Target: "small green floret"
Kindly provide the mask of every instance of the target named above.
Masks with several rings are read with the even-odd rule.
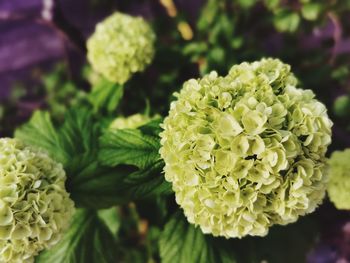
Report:
[[[267,234],[269,227],[275,224],[286,224],[296,221],[298,217],[311,212],[320,204],[325,195],[326,179],[324,171],[326,150],[331,141],[331,122],[327,115],[325,106],[314,98],[314,92],[297,88],[297,80],[290,71],[290,66],[276,59],[263,59],[252,63],[244,63],[232,67],[227,76],[222,77],[213,72],[199,80],[192,79],[186,82],[180,92],[175,94],[177,100],[172,103],[169,115],[162,125],[164,130],[161,134],[161,148],[160,153],[165,162],[165,179],[172,183],[177,203],[182,207],[189,222],[200,226],[204,233],[211,233],[215,236],[238,237],[249,235],[263,236]]]
[[[74,204],[65,188],[65,183],[66,177],[62,165],[52,160],[47,154],[27,146],[15,139],[3,138],[0,141],[0,262],[34,262],[34,256],[42,250],[51,247],[59,241],[64,230],[68,228],[71,217],[74,211]]]
[[[140,17],[135,17],[117,12],[96,25],[96,29],[92,36],[87,40],[88,55],[88,59],[95,71],[98,72],[111,81],[123,84],[131,77],[133,73],[143,71],[147,65],[151,63],[154,55],[154,49],[155,35],[153,31],[146,21]]]
[[[143,125],[152,120],[149,116],[141,114],[135,114],[128,117],[119,117],[113,120],[109,127],[111,129],[135,129]]]
[[[347,150],[333,152],[329,161],[330,169],[330,178],[327,190],[330,199],[336,207],[336,208],[341,209],[350,210],[350,149],[345,149]]]

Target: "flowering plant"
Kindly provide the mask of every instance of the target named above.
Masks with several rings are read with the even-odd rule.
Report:
[[[227,76],[219,77],[215,71],[199,80],[191,80],[185,83],[183,89],[175,95],[178,101],[172,103],[169,116],[165,118],[161,135],[162,147],[160,151],[165,163],[165,178],[173,184],[177,203],[182,207],[189,222],[199,225],[204,233],[210,233],[227,237],[242,237],[246,235],[266,235],[269,227],[274,224],[286,224],[296,221],[299,216],[312,212],[324,197],[326,187],[325,154],[331,139],[331,122],[327,116],[325,106],[316,100],[312,91],[295,88],[297,82],[288,65],[274,59],[264,59],[257,62],[240,64],[231,68]]]
[[[0,78],[5,89],[13,71],[30,60],[41,61],[47,52],[51,59],[64,56],[63,61],[44,74],[41,67],[32,72],[34,80],[24,84],[17,81],[24,73],[17,74],[15,87],[0,93],[7,98],[0,106],[0,191],[0,263],[113,263],[216,263],[345,262],[350,256],[347,240],[350,203],[348,174],[350,97],[347,88],[350,77],[347,36],[349,5],[347,0],[321,3],[311,0],[294,1],[264,0],[150,1],[84,1],[84,9],[79,1],[44,1],[39,17],[34,14],[39,1],[28,0],[20,9],[30,6],[29,18],[7,8],[17,4],[0,4],[0,18],[16,22],[7,29],[0,28],[6,41],[1,41],[0,52],[0,62]],[[55,42],[52,37],[32,37],[32,31],[24,29],[32,41],[44,39],[45,46],[27,45],[29,50],[17,61],[15,54],[26,47],[21,41],[14,43],[13,36],[6,31],[21,25],[23,16],[25,24],[34,17],[35,26],[47,27],[64,42]],[[4,44],[11,43],[6,50],[15,49],[9,57],[4,55]],[[61,53],[53,54],[47,51],[58,47]]]

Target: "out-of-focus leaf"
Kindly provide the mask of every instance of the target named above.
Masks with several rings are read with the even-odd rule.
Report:
[[[177,212],[165,226],[164,230],[161,234],[159,243],[160,247],[160,255],[163,263],[186,263],[190,262],[203,263],[232,263],[236,262],[234,254],[232,252],[232,248],[228,251],[225,246],[219,246],[220,239],[214,240],[210,235],[204,235],[200,229],[188,223],[181,212]],[[214,241],[218,241],[217,245]]]
[[[218,64],[224,60],[225,56],[225,50],[219,47],[218,47],[211,49],[211,50],[208,55],[211,62]]]
[[[322,6],[322,4],[318,3],[307,3],[303,5],[301,10],[302,14],[302,15],[305,19],[310,20],[312,21],[317,19],[320,13]]]
[[[36,259],[35,263],[109,263],[114,262],[118,259],[118,255],[116,253],[116,244],[112,235],[109,230],[98,217],[95,212],[81,209],[76,212],[71,225],[69,229],[60,242],[52,248],[41,253]]]
[[[345,95],[344,95],[337,98],[334,103],[333,110],[336,116],[337,115],[339,117],[343,117],[350,116],[350,100],[349,96]]]
[[[279,7],[280,3],[281,0],[264,0],[264,2],[268,9],[272,10],[276,10]]]
[[[242,47],[243,43],[244,43],[244,39],[241,37],[236,37],[231,40],[231,44],[232,48],[237,49],[241,47]]]
[[[238,0],[238,2],[240,5],[242,7],[246,9],[251,8],[255,3],[256,5],[257,0]]]
[[[234,239],[230,240],[231,244],[231,247],[236,249],[237,261],[241,263],[258,263],[262,262],[275,263],[302,263],[306,262],[306,257],[308,253],[317,239],[318,231],[318,223],[310,216],[301,218],[295,223],[284,226],[273,226],[269,231],[268,235],[264,237],[253,237],[249,236],[242,239]]]
[[[197,28],[201,31],[205,31],[213,22],[219,10],[219,3],[223,2],[221,1],[223,0],[208,0],[204,8],[203,8],[200,16],[197,23]]]
[[[116,109],[123,95],[123,86],[120,85],[115,83],[110,82],[106,79],[102,78],[93,88],[88,98],[90,102],[93,106],[95,112],[101,111],[105,111],[108,113],[113,113]]]
[[[270,233],[265,238],[257,238],[254,248],[255,252],[258,256],[258,262],[265,260],[270,263],[278,263],[282,262],[286,263],[305,262],[307,253],[310,251],[317,238],[317,223],[309,217],[310,218],[302,218],[296,223],[286,226],[277,226],[270,230]]]
[[[183,54],[186,55],[194,55],[201,54],[207,51],[208,47],[206,43],[202,42],[190,42],[192,43],[188,43],[182,50]]]
[[[334,79],[341,80],[345,79],[349,76],[350,70],[350,69],[348,65],[344,65],[344,66],[339,67],[335,69],[331,72],[331,77]]]
[[[120,220],[118,211],[116,207],[111,207],[113,208],[98,210],[98,216],[105,224],[109,229],[111,233],[115,236],[116,236],[120,226]]]
[[[287,10],[280,10],[274,17],[274,24],[278,31],[285,32],[295,32],[298,27],[300,22],[300,18],[298,14]]]

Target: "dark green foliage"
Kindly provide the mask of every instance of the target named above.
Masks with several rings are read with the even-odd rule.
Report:
[[[82,209],[76,212],[69,229],[61,241],[51,249],[43,252],[36,258],[36,263],[74,263],[78,262],[91,263],[108,263],[118,261],[118,254],[116,248],[116,243],[115,239],[101,219],[97,216],[96,212]]]
[[[188,223],[186,219],[181,212],[179,212],[173,216],[165,226],[159,240],[161,260],[165,263],[185,263],[189,262],[204,263],[233,263],[237,262],[233,252],[234,248],[230,248],[224,245],[220,244],[222,240],[219,239],[215,241],[210,235],[203,234],[199,227],[196,227]]]

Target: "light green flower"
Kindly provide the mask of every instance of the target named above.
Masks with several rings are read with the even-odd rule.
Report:
[[[34,262],[34,256],[43,249],[50,248],[60,240],[63,231],[68,228],[70,219],[74,211],[74,204],[65,188],[65,184],[66,176],[61,164],[57,163],[50,158],[47,154],[27,146],[15,139],[3,138],[0,141],[0,262],[9,262],[13,263]]]
[[[311,212],[319,205],[324,197],[327,179],[324,171],[326,150],[331,140],[331,122],[327,115],[325,106],[316,100],[312,91],[296,88],[297,80],[291,72],[289,66],[276,59],[264,59],[251,63],[244,63],[232,67],[227,76],[219,76],[215,71],[197,80],[191,79],[185,83],[180,93],[176,93],[177,100],[172,102],[169,114],[162,125],[164,131],[160,134],[162,147],[160,153],[165,162],[165,179],[172,183],[177,203],[182,207],[189,222],[200,226],[204,233],[211,233],[215,236],[238,237],[249,235],[263,236],[267,234],[269,227],[275,224],[286,224],[296,221],[298,217]]]
[[[345,149],[347,150],[333,152],[329,160],[330,174],[330,178],[327,190],[330,199],[333,203],[338,209],[343,209],[350,210],[350,161],[349,163],[350,157],[350,149]]]
[[[119,117],[113,120],[110,125],[109,128],[112,129],[135,129],[147,123],[153,119],[146,115],[140,114],[135,114],[128,117]]]
[[[123,84],[136,72],[143,71],[147,65],[151,63],[154,55],[154,49],[155,35],[153,31],[146,21],[140,17],[133,17],[129,15],[117,12],[96,25],[96,29],[92,36],[87,40],[88,59],[95,71],[98,72],[111,81]]]

